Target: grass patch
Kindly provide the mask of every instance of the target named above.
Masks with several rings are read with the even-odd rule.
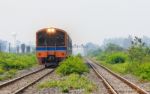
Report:
[[[57,73],[63,75],[68,75],[72,73],[83,74],[84,72],[88,72],[89,70],[87,65],[85,64],[83,59],[79,56],[72,56],[68,58],[62,62],[61,63],[60,65],[56,70]]]
[[[0,80],[4,80],[10,78],[11,78],[15,75],[18,70],[23,70],[21,69],[29,68],[35,65],[36,65],[36,61],[37,63],[35,55],[31,54],[20,54],[4,53],[0,53]]]
[[[114,71],[115,72],[122,74],[125,74],[126,72],[126,68],[128,67],[128,63],[123,63],[113,64],[107,63],[103,61],[99,63]]]
[[[62,92],[67,93],[71,90],[81,90],[85,93],[88,94],[86,93],[90,93],[92,92],[97,88],[95,84],[94,84],[89,80],[88,79],[84,74],[85,72],[89,72],[89,68],[88,67],[84,62],[84,61],[80,55],[76,55],[78,56],[72,56],[68,58],[62,62],[61,62],[60,66],[56,69],[56,73],[58,73],[62,78],[58,80],[51,80],[44,82],[40,84],[39,84],[38,88],[42,89],[47,88],[56,88],[56,87],[60,89],[61,91]]]
[[[150,63],[148,62],[146,63],[141,63],[143,64],[137,63],[133,63],[129,64],[129,66],[127,68],[128,73],[131,73],[139,78],[144,81],[150,81]]]
[[[150,63],[148,62],[144,63],[140,63],[134,62],[133,63],[129,62],[116,64],[110,64],[103,61],[99,63],[105,66],[113,71],[124,75],[125,74],[131,74],[135,76],[141,80],[142,81],[150,81]]]
[[[129,59],[129,57],[127,53],[125,52],[119,52],[107,53],[103,52],[103,53],[99,55],[94,57],[98,62],[99,60],[101,64],[107,67],[113,71],[118,73],[121,74],[125,75],[126,74],[130,74],[136,76],[139,80],[144,81],[150,81],[150,55],[147,54],[143,59],[142,62],[141,62],[134,60]],[[122,61],[120,58],[122,58],[124,62],[117,62],[121,60]]]
[[[58,87],[62,92],[67,93],[69,92],[69,90],[83,89],[84,93],[89,93],[95,90],[96,88],[95,84],[94,84],[90,81],[84,76],[83,75],[81,76],[78,74],[71,74],[68,76],[64,76],[62,79],[58,80],[52,80],[44,82],[40,84],[39,84],[38,88],[42,89],[45,88],[53,88]]]

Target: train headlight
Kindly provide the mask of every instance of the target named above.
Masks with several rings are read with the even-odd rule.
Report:
[[[49,28],[47,29],[47,33],[51,34],[49,33],[55,33],[57,31],[53,28]]]

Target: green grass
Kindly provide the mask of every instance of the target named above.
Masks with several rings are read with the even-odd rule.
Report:
[[[79,56],[72,56],[68,58],[62,62],[61,63],[60,65],[56,70],[57,73],[63,75],[68,75],[72,73],[83,74],[84,72],[88,72],[89,70],[87,65],[85,64],[83,59]]]
[[[100,55],[93,57],[103,65],[107,67],[113,71],[117,73],[125,75],[126,74],[130,74],[136,76],[139,80],[144,81],[150,81],[150,55],[147,54],[143,59],[142,62],[134,61],[130,59],[129,60],[129,55],[125,52],[120,52],[106,53],[104,52],[100,54]],[[124,59],[124,63],[122,62],[118,62],[118,58],[120,61],[120,57]]]
[[[38,88],[42,89],[45,88],[53,88],[57,87],[63,92],[69,92],[69,90],[83,89],[84,91],[84,93],[88,93],[93,92],[96,88],[95,84],[94,84],[84,76],[83,75],[81,76],[78,74],[71,74],[68,76],[64,76],[62,79],[58,80],[50,80],[39,84]]]
[[[35,55],[31,54],[20,54],[4,53],[0,53],[0,80],[4,80],[10,78],[11,78],[15,75],[18,70],[20,70],[32,67],[32,66],[36,65],[36,61],[37,63]]]
[[[88,67],[84,62],[84,61],[80,55],[76,55],[78,56],[73,56],[69,57],[65,60],[62,62],[61,62],[60,66],[56,69],[56,73],[58,73],[62,78],[59,80],[50,80],[43,83],[39,84],[39,88],[41,89],[46,88],[53,88],[57,87],[63,92],[69,92],[69,90],[75,90],[79,89],[80,90],[84,90],[84,94],[85,92],[86,94],[94,91],[96,88],[95,84],[94,84],[85,77],[84,73],[89,72],[89,68]]]
[[[150,62],[146,62],[141,64],[135,63],[128,64],[130,65],[127,67],[128,74],[129,73],[131,73],[139,78],[144,81],[150,81]]]
[[[121,52],[118,52],[111,54],[106,57],[106,62],[109,63],[113,64],[120,63],[124,63],[127,59],[127,55],[125,53]]]
[[[116,64],[111,64],[107,63],[104,61],[100,61],[100,65],[101,64],[107,67],[113,71],[117,73],[123,74],[123,75],[127,74],[131,74],[137,77],[139,80],[144,81],[150,81],[150,62],[141,63],[133,62],[134,63],[129,62]]]
[[[125,74],[126,72],[126,68],[128,67],[128,63],[124,63],[112,64],[101,61],[100,64],[101,64],[114,71],[121,74]]]

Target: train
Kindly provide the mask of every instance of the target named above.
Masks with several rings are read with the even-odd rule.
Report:
[[[40,65],[44,65],[46,67],[52,66],[56,66],[62,61],[68,57],[72,54],[72,41],[70,37],[67,32],[61,29],[52,27],[50,28],[45,28],[41,29],[36,32],[36,54],[38,61]]]

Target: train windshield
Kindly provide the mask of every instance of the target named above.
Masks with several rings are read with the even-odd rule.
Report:
[[[48,35],[47,40],[47,46],[65,46],[65,33],[60,31],[57,31],[53,34]]]
[[[40,46],[65,46],[65,33],[57,30],[56,32],[52,34],[48,34],[45,32],[39,32],[37,35],[37,45]]]

